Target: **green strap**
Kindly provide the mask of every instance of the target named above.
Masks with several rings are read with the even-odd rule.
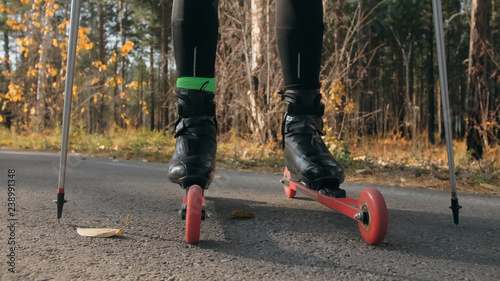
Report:
[[[197,90],[201,90],[209,92],[215,92],[216,88],[215,78],[195,77],[181,77],[177,79],[176,86],[179,88]]]

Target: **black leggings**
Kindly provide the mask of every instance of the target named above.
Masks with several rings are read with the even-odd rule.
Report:
[[[285,85],[285,89],[320,89],[319,75],[321,60],[323,29],[323,9],[321,0],[277,0],[276,7],[276,28],[278,47],[280,55]],[[218,0],[174,0],[172,23],[174,48],[178,77],[215,77],[215,56],[218,33]]]

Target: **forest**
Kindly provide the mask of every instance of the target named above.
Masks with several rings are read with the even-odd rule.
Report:
[[[431,0],[324,0],[324,36],[321,79],[323,100],[326,105],[325,126],[326,139],[330,142],[365,138],[400,139],[432,145],[444,142],[443,118]],[[173,53],[170,24],[172,0],[82,0],[76,72],[72,95],[72,122],[88,134],[106,134],[114,128],[172,131],[176,118],[175,91],[176,71]],[[0,0],[0,125],[18,133],[51,131],[61,126],[66,68],[68,32],[71,4],[69,0]],[[216,99],[219,136],[235,135],[259,144],[280,141],[282,102],[278,92],[283,86],[274,26],[275,0],[219,0],[219,37],[216,59]],[[473,156],[479,159],[500,140],[500,0],[442,0],[453,136],[455,140],[465,141]]]

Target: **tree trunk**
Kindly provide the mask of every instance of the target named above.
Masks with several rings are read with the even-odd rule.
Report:
[[[46,98],[47,70],[48,57],[49,51],[52,41],[53,34],[52,27],[53,18],[50,14],[46,13],[44,23],[43,25],[45,30],[42,36],[42,42],[40,46],[39,53],[40,51],[38,75],[36,103],[37,121],[37,129],[39,133],[42,132],[46,125],[45,123],[46,113],[46,104],[45,100]],[[53,9],[54,2],[48,2],[45,8],[46,10]]]
[[[337,0],[334,5],[335,9],[334,14],[335,14],[334,19],[335,30],[334,35],[334,45],[336,54],[340,54],[340,49],[342,48],[344,39],[342,35],[342,28],[341,30],[342,24],[342,5],[343,0]]]
[[[97,98],[98,102],[97,109],[97,132],[100,134],[104,133],[105,126],[104,115],[104,86],[105,82],[104,79],[104,75],[100,75],[99,80],[98,89],[99,95]],[[105,45],[106,43],[104,39],[104,26],[105,18],[104,5],[101,3],[99,3],[99,52],[98,57],[99,55],[99,61],[101,61],[104,65],[105,61]]]
[[[6,61],[5,62],[6,70],[10,72],[11,70],[10,54],[9,39],[9,33],[8,29],[7,29],[3,31],[4,43],[4,52]],[[4,93],[8,91],[8,89],[3,91],[5,92]]]
[[[249,93],[251,116],[252,114],[253,132],[263,143],[266,139],[265,132],[265,119],[263,115],[264,105],[262,98],[264,92],[267,87],[263,74],[262,67],[264,64],[264,59],[266,52],[265,43],[265,32],[266,18],[264,9],[266,2],[265,0],[251,0],[251,49],[251,68],[252,84]]]
[[[120,67],[122,82],[119,86],[120,94],[119,110],[120,122],[118,125],[123,128],[127,127],[124,119],[126,118],[126,99],[125,95],[126,73],[125,66],[126,56],[120,56],[121,58],[120,63]],[[127,11],[127,5],[123,0],[119,0],[119,14],[120,18],[119,22],[121,42],[121,46],[124,46],[126,42],[126,28],[124,23]]]
[[[155,100],[155,96],[154,81],[155,83],[154,74],[155,76],[154,67],[154,51],[153,44],[151,44],[150,47],[150,59],[149,57],[150,63],[149,75],[150,101],[150,130],[154,130],[155,128],[155,105],[156,107]]]
[[[487,150],[488,142],[486,134],[486,128],[485,124],[488,111],[487,66],[487,58],[485,42],[488,37],[488,23],[489,19],[487,15],[489,10],[490,0],[472,0],[472,14],[470,32],[469,74],[469,118],[467,140],[467,150],[473,150],[472,156],[478,159],[482,158],[485,147]]]
[[[6,69],[9,73],[11,70],[10,55],[9,38],[9,34],[8,29],[3,30],[4,45],[3,47],[6,61],[4,62],[5,66],[5,71]],[[4,119],[4,123],[9,130],[11,126],[11,112],[7,109],[3,109],[2,103],[0,103],[0,112]],[[4,93],[8,92],[8,87],[10,78],[6,77],[5,76],[4,87],[0,88],[0,92]]]
[[[168,94],[169,90],[169,86],[168,82],[169,78],[168,66],[170,45],[170,37],[171,31],[170,27],[171,19],[171,11],[172,5],[171,1],[165,0],[161,0],[161,15],[162,19],[161,30],[161,68],[160,72],[161,78],[159,82],[160,88],[160,105],[161,103],[160,112],[160,117],[159,122],[161,122],[160,128],[166,129],[170,122],[169,118],[170,114],[169,109],[169,98]]]
[[[434,45],[433,36],[434,38],[433,31],[433,22],[432,17],[430,20],[428,37],[427,56],[427,84],[428,106],[429,117],[428,120],[428,139],[431,144],[435,144],[435,97],[434,86],[435,82],[434,75]]]

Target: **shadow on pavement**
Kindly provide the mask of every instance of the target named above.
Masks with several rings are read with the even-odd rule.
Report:
[[[460,220],[460,224],[454,225],[451,214],[441,214],[403,210],[389,210],[389,228],[384,249],[391,251],[405,252],[410,254],[454,261],[458,261],[478,264],[498,266],[500,263],[500,249],[498,245],[500,229],[500,220],[493,219],[486,219],[461,215]]]

